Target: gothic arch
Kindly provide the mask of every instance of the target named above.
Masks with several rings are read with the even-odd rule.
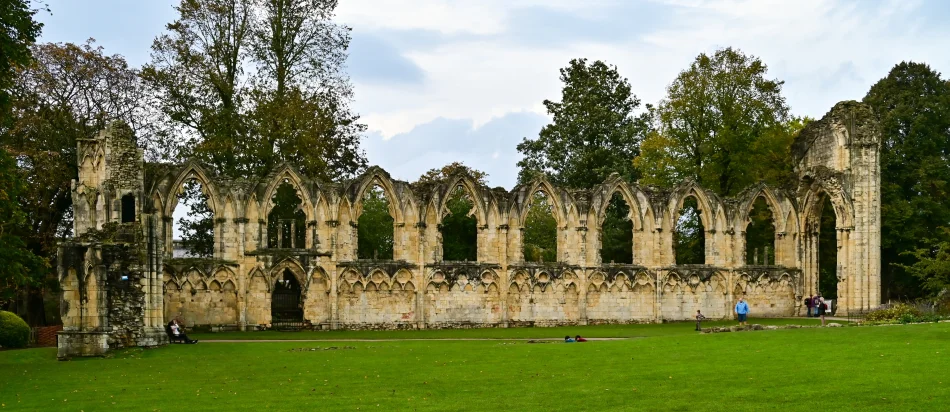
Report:
[[[837,185],[833,186],[838,190],[828,190],[828,185],[813,185],[806,193],[802,201],[803,211],[801,218],[802,222],[801,228],[807,229],[820,218],[822,210],[824,197],[829,196],[836,218],[836,225],[838,229],[847,228],[852,228],[854,223],[852,218],[854,214],[852,204],[843,193],[843,189]]]
[[[786,216],[794,215],[794,208],[790,208],[789,214],[784,213],[786,209],[782,207],[782,202],[780,202],[774,191],[769,187],[763,184],[758,186],[752,191],[750,196],[745,197],[742,201],[739,207],[740,216],[738,221],[740,225],[737,229],[745,230],[750,222],[749,215],[756,201],[759,197],[763,198],[771,211],[774,227],[778,233],[781,229],[787,226]]]
[[[187,180],[194,179],[198,181],[201,185],[202,192],[208,197],[208,205],[214,215],[218,215],[220,201],[218,197],[217,189],[207,172],[197,162],[189,161],[177,176],[164,196],[165,200],[164,216],[172,216],[178,203],[178,194],[182,189],[184,184]]]
[[[313,287],[320,291],[321,287],[327,294],[330,290],[330,279],[327,273],[319,266],[314,268],[308,278],[308,282],[303,286],[305,290],[309,290]]]
[[[670,227],[674,227],[687,198],[691,196],[697,200],[697,204],[700,209],[700,218],[706,231],[717,229],[721,222],[715,217],[721,217],[722,205],[717,196],[711,195],[704,189],[692,181],[688,181],[674,191],[669,203],[669,211]]]
[[[379,186],[383,191],[388,201],[390,215],[393,217],[395,224],[406,224],[406,218],[403,208],[403,200],[397,194],[394,181],[389,176],[378,167],[374,167],[365,173],[358,181],[357,185],[351,187],[352,192],[352,197],[349,202],[350,208],[350,213],[349,220],[356,222],[362,213],[363,199],[367,191],[375,186]],[[414,207],[410,198],[407,207]],[[341,207],[341,221],[343,214],[343,210]]]
[[[511,209],[516,212],[518,227],[524,227],[528,211],[533,201],[534,195],[538,192],[543,192],[550,199],[552,210],[552,214],[556,222],[559,229],[564,227],[568,221],[566,214],[566,208],[559,195],[560,192],[546,178],[537,178],[527,186],[523,187],[520,194],[522,197],[521,202],[514,202]],[[529,187],[529,191],[524,189]]]
[[[295,169],[286,164],[279,167],[273,178],[269,181],[262,198],[261,205],[262,205],[261,216],[268,216],[274,206],[273,197],[280,186],[285,182],[293,186],[296,191],[297,195],[301,200],[301,209],[303,210],[308,221],[314,220],[314,216],[313,211],[315,202],[306,186],[303,178]]]
[[[614,180],[609,180],[601,187],[605,188],[600,193],[604,194],[596,211],[597,226],[602,227],[606,217],[606,212],[609,205],[610,201],[615,193],[620,193],[630,210],[629,217],[633,223],[634,230],[640,231],[644,228],[642,207],[636,192],[632,187],[618,177]]]
[[[301,264],[295,259],[291,258],[287,258],[271,268],[270,273],[271,273],[269,283],[271,289],[281,277],[285,269],[289,269],[290,271],[295,277],[299,285],[306,291],[306,289],[309,284],[306,272]]]
[[[473,215],[478,223],[478,224],[483,225],[487,224],[488,216],[487,206],[479,195],[478,185],[471,177],[465,176],[454,176],[448,180],[449,184],[443,187],[439,194],[439,201],[437,207],[437,223],[441,223],[443,217],[448,214],[447,204],[449,198],[456,187],[461,187],[468,195],[474,206],[474,211]]]

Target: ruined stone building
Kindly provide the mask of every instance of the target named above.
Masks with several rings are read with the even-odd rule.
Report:
[[[596,187],[577,189],[559,188],[542,179],[508,190],[482,186],[469,176],[457,175],[439,184],[420,186],[393,179],[377,166],[341,185],[307,179],[288,164],[256,179],[239,179],[216,175],[196,161],[171,166],[145,164],[130,132],[118,125],[102,132],[97,138],[79,142],[79,179],[72,184],[76,239],[61,245],[59,267],[63,292],[64,331],[60,339],[60,356],[97,354],[114,347],[155,345],[166,341],[162,325],[175,316],[190,326],[250,330],[287,323],[318,329],[387,328],[501,327],[643,322],[689,319],[698,308],[709,318],[730,318],[739,296],[748,300],[753,316],[790,316],[803,314],[802,297],[815,293],[818,279],[818,221],[827,198],[834,207],[837,235],[838,314],[868,309],[880,304],[880,180],[878,160],[881,132],[868,107],[856,102],[842,102],[800,134],[792,147],[798,188],[782,189],[756,184],[734,198],[722,198],[688,180],[670,190],[642,187],[614,176]],[[204,259],[173,258],[173,214],[185,181],[198,180],[215,216],[213,257]],[[470,196],[477,225],[477,260],[443,261],[440,229],[449,192],[460,187]],[[393,260],[358,258],[358,224],[365,192],[378,186],[389,201],[394,237]],[[548,194],[557,226],[557,260],[550,262],[526,262],[522,255],[523,219],[535,192]],[[633,244],[633,264],[601,262],[601,226],[608,200],[618,192],[629,206]],[[685,200],[691,196],[696,202],[705,232],[705,264],[677,265],[673,249],[673,229]],[[774,258],[747,264],[746,233],[751,206],[757,198],[765,199],[774,219]],[[282,228],[276,243],[268,233],[276,189],[288,183],[297,192],[303,224]]]

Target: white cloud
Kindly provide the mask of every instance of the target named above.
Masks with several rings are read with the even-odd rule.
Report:
[[[338,5],[338,20],[353,27],[354,45],[351,72],[355,78],[356,108],[380,144],[369,150],[371,162],[390,168],[408,166],[414,172],[447,163],[453,159],[421,156],[452,156],[482,160],[500,183],[513,181],[517,156],[513,146],[524,136],[535,136],[546,116],[542,100],[560,98],[559,69],[575,57],[599,58],[617,66],[644,103],[653,103],[663,97],[666,85],[700,53],[731,45],[761,58],[770,68],[770,76],[785,80],[784,92],[794,113],[819,117],[839,100],[862,98],[870,86],[902,59],[928,62],[935,70],[950,74],[950,54],[946,54],[950,12],[945,0],[798,0],[659,0],[635,2],[620,0],[346,0]],[[134,65],[147,62],[150,43],[175,16],[172,7],[178,0],[163,0],[132,6],[121,0],[87,0],[80,6],[69,0],[52,0],[54,15],[38,14],[46,24],[43,40],[81,42],[94,35],[109,53],[126,54]],[[425,125],[447,120],[463,125],[442,131],[448,136],[426,135],[425,144],[411,145]],[[496,119],[519,118],[514,114],[530,114],[533,120],[514,126]],[[415,148],[395,158],[388,153],[407,147]]]
[[[563,11],[582,12],[600,4],[616,3],[616,1],[597,1],[579,2],[571,0],[480,0],[476,1],[464,0],[352,0],[341,2],[336,14],[341,21],[354,26],[372,30],[379,29],[412,30],[431,30],[446,34],[470,33],[483,35],[500,33],[505,30],[505,19],[511,9],[540,6]]]
[[[950,56],[944,52],[947,28],[918,22],[928,8],[918,1],[891,1],[880,3],[846,0],[761,1],[757,0],[707,1],[657,1],[657,5],[668,19],[659,21],[630,14],[643,12],[643,4],[625,13],[625,2],[602,2],[593,5],[576,2],[518,1],[446,2],[413,0],[380,2],[354,1],[341,6],[340,16],[353,25],[355,34],[363,30],[430,30],[441,34],[425,34],[425,45],[404,41],[400,54],[426,74],[421,85],[357,84],[356,107],[371,129],[384,138],[412,139],[414,128],[441,118],[469,121],[474,129],[514,111],[546,115],[541,101],[560,98],[559,68],[575,57],[599,58],[617,66],[644,103],[654,103],[664,96],[666,85],[700,53],[709,53],[720,47],[733,46],[761,58],[770,68],[769,76],[785,80],[785,94],[795,114],[820,117],[839,100],[861,99],[870,86],[901,60],[911,59],[929,62],[936,70],[950,71]],[[532,33],[507,34],[517,22],[509,19],[516,9],[533,5],[593,18],[629,21],[634,17],[650,23],[613,36],[588,37],[571,26],[558,27],[562,41],[518,38]],[[511,182],[517,171],[512,161],[503,172],[500,181]],[[495,159],[495,148],[474,151]],[[463,151],[484,142],[464,142]]]

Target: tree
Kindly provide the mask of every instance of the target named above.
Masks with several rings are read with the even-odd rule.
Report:
[[[941,227],[934,237],[927,239],[924,243],[931,244],[930,248],[921,248],[902,252],[912,258],[913,263],[909,265],[898,264],[901,268],[917,278],[921,283],[921,287],[926,291],[935,296],[950,290],[950,227]]]
[[[332,0],[182,0],[177,8],[179,19],[167,25],[167,32],[154,40],[152,62],[143,68],[143,78],[153,89],[168,120],[163,134],[184,136],[177,147],[183,156],[197,158],[219,173],[235,177],[266,174],[285,161],[295,164],[304,175],[326,181],[341,181],[354,176],[366,167],[366,158],[359,144],[366,128],[351,110],[352,88],[343,69],[350,40],[349,28],[332,22],[337,2]]]
[[[382,189],[377,186],[366,192],[362,205],[362,212],[358,220],[358,259],[376,259],[389,260],[393,259],[394,233],[394,220],[389,210],[389,202]]]
[[[196,157],[221,173],[231,176],[263,175],[284,161],[292,161],[308,176],[325,180],[342,181],[359,173],[366,165],[365,155],[358,146],[365,127],[351,110],[352,88],[343,70],[349,41],[349,28],[332,23],[336,0],[183,0],[177,8],[179,16],[153,44],[153,60],[143,70],[143,76],[163,102],[162,110],[171,121],[168,133],[182,133],[186,136],[181,145],[183,155]]]
[[[31,47],[43,26],[32,19],[37,10],[30,8],[28,2],[23,0],[12,0],[0,3],[0,50],[0,136],[4,137],[0,145],[0,263],[0,307],[5,307],[16,298],[20,291],[39,288],[48,271],[46,261],[35,254],[26,244],[20,235],[25,232],[26,218],[19,202],[26,188],[17,164],[17,160],[7,152],[8,138],[13,117],[10,109],[12,89],[19,72],[32,62]]]
[[[19,168],[27,184],[19,199],[25,213],[25,223],[20,234],[32,252],[50,259],[55,255],[58,241],[72,232],[71,181],[77,178],[77,141],[93,137],[110,123],[119,120],[131,126],[141,138],[140,142],[153,153],[162,151],[152,141],[146,113],[148,103],[137,73],[121,56],[106,54],[90,40],[83,45],[67,44],[40,44],[31,46],[32,63],[21,68],[10,93],[13,115],[5,134],[5,146],[17,157]]]
[[[695,197],[691,196],[684,200],[672,237],[676,264],[680,265],[689,264],[705,264],[705,229],[700,214],[698,202]]]
[[[0,31],[0,112],[5,120],[8,116],[9,92],[19,70],[29,64],[32,58],[29,46],[33,44],[41,32],[42,24],[35,21],[33,17],[38,10],[30,8],[28,0],[8,0],[0,3]]]
[[[252,28],[252,0],[183,0],[176,8],[180,18],[166,26],[168,32],[155,39],[152,46],[152,62],[143,68],[142,77],[157,94],[162,110],[171,121],[169,133],[183,132],[184,136],[183,154],[201,159],[221,172],[234,176],[247,171],[248,165],[238,148],[245,146],[247,137],[246,125],[242,112],[244,100],[243,70]]]
[[[423,174],[413,185],[429,185],[441,183],[453,176],[462,175],[466,175],[470,177],[478,184],[487,185],[487,180],[488,174],[482,171],[468,167],[462,162],[454,162],[439,168],[433,168]]]
[[[3,263],[0,267],[0,307],[4,307],[17,298],[18,293],[24,289],[39,288],[43,286],[43,281],[48,270],[48,263],[30,250],[19,234],[25,224],[25,217],[17,201],[25,188],[16,166],[16,161],[3,150],[0,150],[0,259]]]
[[[523,234],[523,257],[526,262],[557,262],[557,223],[552,211],[553,206],[547,195],[541,191],[534,194],[526,213]]]
[[[263,17],[253,25],[251,42],[252,56],[258,72],[252,83],[251,103],[253,107],[252,132],[260,138],[258,158],[287,160],[295,163],[304,174],[329,181],[350,178],[367,166],[365,156],[359,148],[360,139],[366,128],[350,110],[349,103],[353,97],[352,87],[343,69],[350,40],[349,28],[332,22],[337,0],[262,0]],[[265,167],[278,161],[264,161]]]
[[[643,145],[644,153],[635,163],[643,171],[645,183],[669,186],[672,182],[690,178],[722,195],[732,195],[760,179],[773,178],[772,164],[755,164],[749,160],[771,150],[781,153],[791,138],[782,132],[788,118],[788,109],[781,93],[783,82],[766,78],[767,66],[758,59],[731,48],[719,49],[711,56],[700,54],[686,71],[681,72],[667,89],[667,97],[652,111],[657,128]]]
[[[914,297],[933,290],[923,274],[932,273],[921,265],[929,265],[921,260],[925,257],[932,258],[942,252],[941,245],[948,240],[946,231],[940,230],[950,222],[950,211],[945,201],[950,193],[950,83],[926,64],[910,62],[903,62],[894,66],[887,76],[871,87],[864,100],[874,111],[879,118],[883,133],[880,155],[881,185],[881,235],[882,279],[886,295],[893,297]]]
[[[552,123],[543,127],[536,140],[524,139],[516,148],[525,156],[519,163],[519,182],[523,184],[544,173],[553,183],[574,188],[589,188],[602,183],[615,171],[628,181],[637,181],[639,174],[632,162],[639,153],[641,140],[648,131],[648,117],[644,114],[638,115],[634,112],[640,107],[640,100],[632,93],[630,83],[618,73],[617,68],[598,60],[590,64],[586,59],[572,59],[568,66],[560,70],[563,87],[560,103],[545,99],[544,104],[553,119]],[[622,200],[612,201],[602,228],[602,258],[605,262],[632,263],[632,230],[628,230],[628,206]],[[531,224],[526,223],[524,243],[526,260],[540,260],[552,261],[556,259],[556,230],[553,218],[545,207],[550,207],[546,201],[533,203],[528,213]]]
[[[639,154],[639,145],[648,127],[648,117],[633,113],[640,107],[640,100],[632,93],[629,82],[618,73],[617,68],[598,60],[589,65],[586,59],[572,59],[568,66],[560,70],[560,78],[563,83],[561,102],[546,100],[542,102],[553,119],[552,123],[543,127],[537,139],[531,140],[526,138],[516,147],[525,157],[517,163],[520,168],[519,179],[521,183],[529,181],[539,173],[545,173],[555,184],[576,188],[588,188],[601,183],[612,173],[616,172],[629,181],[634,181],[639,177],[631,161]]]
[[[179,202],[184,205],[188,205],[189,209],[188,215],[179,219],[179,228],[182,233],[182,246],[187,250],[190,257],[213,258],[214,250],[214,215],[208,203],[208,196],[202,191],[202,187],[194,178],[183,184],[182,193],[178,194]]]
[[[614,193],[609,202],[608,206],[605,210],[605,216],[601,231],[601,259],[603,263],[633,264],[633,222],[629,219],[630,213],[630,208],[620,193]]]

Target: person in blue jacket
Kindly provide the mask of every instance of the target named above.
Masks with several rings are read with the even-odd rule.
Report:
[[[740,325],[742,326],[746,325],[747,316],[749,312],[749,308],[747,304],[741,297],[735,307],[735,312],[738,316],[738,320]]]

